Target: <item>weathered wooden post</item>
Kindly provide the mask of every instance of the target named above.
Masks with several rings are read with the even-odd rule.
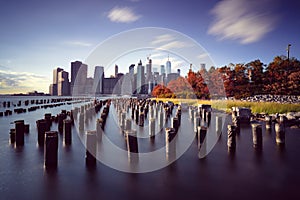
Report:
[[[222,132],[222,117],[220,116],[216,116],[216,131],[217,135],[220,135]]]
[[[233,125],[228,125],[227,128],[227,134],[228,138],[227,141],[227,145],[230,150],[235,150],[236,146],[236,135],[235,128],[237,128]]]
[[[24,144],[24,120],[18,120],[14,122],[15,124],[15,140],[16,140],[15,142],[16,146],[23,146]]]
[[[138,153],[138,147],[137,134],[136,130],[126,130],[125,132],[126,136],[127,146],[127,150],[132,153]]]
[[[201,119],[198,115],[198,117],[195,117],[194,120],[194,132],[197,133],[198,127],[199,126],[201,125]]]
[[[58,159],[58,132],[56,131],[49,131],[45,133],[45,137],[44,154],[44,163],[46,168],[55,168],[57,167]]]
[[[64,120],[63,121],[63,130],[64,142],[66,145],[70,145],[72,141],[72,134],[71,130],[72,122],[71,120],[66,119]]]
[[[253,144],[254,148],[261,149],[262,147],[262,139],[263,141],[262,134],[262,129],[261,124],[255,123],[253,125],[252,123],[252,128]]]
[[[176,117],[172,117],[171,120],[171,127],[174,128],[176,133],[178,132],[179,124],[178,118]]]
[[[276,143],[279,145],[285,145],[285,128],[283,124],[281,123],[276,123],[275,125],[276,139]]]
[[[149,136],[151,137],[155,137],[155,120],[156,122],[155,118],[150,118],[149,121]]]
[[[88,166],[92,166],[96,165],[96,160],[97,144],[96,131],[87,131],[86,134],[86,165]]]
[[[83,131],[84,129],[84,114],[81,112],[79,115],[79,131]]]

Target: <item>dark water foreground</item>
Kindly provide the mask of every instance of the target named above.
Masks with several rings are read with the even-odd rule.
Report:
[[[153,172],[137,174],[120,172],[99,162],[94,169],[87,168],[85,164],[85,148],[78,135],[77,130],[73,127],[72,145],[66,147],[63,142],[63,136],[59,134],[58,166],[57,170],[45,171],[44,166],[44,150],[37,145],[37,133],[35,121],[43,117],[45,113],[50,112],[54,115],[58,113],[63,109],[72,110],[72,104],[61,107],[42,109],[32,112],[9,116],[0,118],[0,199],[141,199],[267,199],[300,199],[300,131],[296,129],[286,129],[286,143],[285,148],[280,148],[276,145],[274,127],[271,132],[266,132],[263,124],[263,148],[261,152],[254,149],[252,143],[251,125],[245,125],[241,127],[241,132],[237,138],[236,153],[230,154],[227,150],[227,136],[225,127],[217,143],[209,154],[203,159],[198,159],[198,147],[196,139],[181,157],[169,166]],[[10,122],[23,119],[30,124],[30,133],[25,135],[25,146],[16,148],[9,143],[9,129],[14,127]],[[119,130],[114,124],[113,109],[112,109],[106,125],[106,135],[121,148],[125,148],[123,137]],[[183,113],[184,122],[180,128],[178,134],[184,134],[191,129],[187,117],[187,113]],[[146,151],[152,148],[153,144],[147,139],[138,144],[141,151]],[[157,135],[154,144],[160,145],[164,143],[163,137]],[[53,124],[51,130],[57,130],[57,124]],[[210,126],[215,128],[214,119]],[[227,117],[226,124],[231,120]]]

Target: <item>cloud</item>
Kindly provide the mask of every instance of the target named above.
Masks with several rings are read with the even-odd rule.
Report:
[[[167,50],[174,49],[178,49],[186,47],[191,47],[192,45],[193,44],[189,44],[185,42],[179,41],[174,41],[170,42],[159,47],[159,49]]]
[[[211,11],[215,18],[208,30],[208,34],[218,36],[221,40],[225,39],[238,40],[242,44],[247,44],[259,41],[260,39],[275,28],[276,22],[277,17],[273,14],[274,6],[271,5],[274,4],[274,1],[268,0],[255,1],[241,0],[223,0],[218,3],[215,6]]]
[[[155,38],[155,39],[150,43],[154,45],[159,44],[166,42],[169,42],[175,39],[174,36],[173,36],[169,34],[163,34],[165,35],[160,35],[156,37]]]
[[[88,47],[92,46],[92,44],[87,42],[79,41],[65,41],[64,44],[71,46],[84,47]]]
[[[130,23],[136,21],[141,18],[141,15],[139,15],[135,14],[132,8],[126,7],[114,7],[114,8],[110,10],[107,16],[110,20],[110,21],[120,23]]]
[[[160,70],[160,65],[166,65],[166,63],[168,59],[168,55],[165,53],[157,53],[150,56],[150,57],[152,61],[153,67],[157,67],[158,69],[159,72]],[[174,56],[169,56],[169,60],[171,61],[172,72],[176,72],[177,68],[181,68],[187,65],[187,63],[183,60],[178,57]]]
[[[37,90],[40,91],[44,91],[49,85],[49,81],[47,77],[42,76],[31,73],[23,72],[16,72],[10,71],[0,70],[0,92],[1,94],[6,93],[15,93],[20,92],[25,93],[29,91]]]
[[[165,35],[160,35],[155,37],[151,43],[152,45],[157,46],[157,49],[169,50],[174,49],[178,49],[188,47],[190,47],[194,45],[185,41],[178,40],[177,38],[172,35],[168,34],[163,34]]]
[[[202,59],[209,57],[209,54],[207,53],[203,53],[199,55],[198,54],[197,58]]]

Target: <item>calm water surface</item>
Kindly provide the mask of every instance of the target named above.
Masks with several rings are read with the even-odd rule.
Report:
[[[75,106],[81,106],[77,104],[39,110],[20,114],[16,114],[6,117],[0,117],[0,199],[100,199],[230,199],[300,199],[300,131],[296,129],[287,129],[285,148],[279,148],[275,142],[275,131],[266,132],[263,125],[263,149],[260,153],[252,147],[252,140],[251,125],[243,125],[241,131],[237,138],[237,145],[235,155],[227,152],[227,136],[225,127],[217,143],[209,154],[203,159],[198,159],[198,148],[196,138],[184,154],[169,166],[156,171],[142,174],[126,173],[118,171],[98,162],[94,169],[87,168],[85,164],[85,148],[75,127],[73,129],[72,145],[66,147],[63,143],[63,135],[59,135],[58,169],[53,171],[45,171],[44,166],[44,150],[37,145],[37,139],[36,120],[43,118],[45,113],[51,112],[54,116],[63,109],[70,110]],[[14,128],[12,122],[23,118],[26,124],[30,124],[30,133],[25,135],[25,143],[24,147],[15,148],[9,141],[9,129]],[[115,124],[114,109],[111,109],[105,134],[112,142],[121,148],[126,149],[124,138]],[[163,133],[157,135],[152,143],[145,138],[139,139],[139,150],[143,153],[164,147]],[[186,113],[183,113],[183,122],[178,134],[182,137],[190,132],[192,127]],[[215,123],[213,119],[208,134],[214,134]],[[53,123],[51,130],[57,130],[57,124]],[[91,123],[86,129],[93,129],[95,125]],[[228,115],[225,125],[230,122]],[[17,97],[23,100],[29,98],[23,97]],[[3,96],[0,101],[4,101]]]

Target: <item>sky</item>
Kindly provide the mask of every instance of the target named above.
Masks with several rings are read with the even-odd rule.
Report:
[[[77,0],[54,0],[50,1],[30,0],[0,0],[0,94],[23,92],[24,93],[35,90],[48,93],[49,85],[52,80],[52,70],[57,67],[61,67],[70,73],[70,63],[75,60],[88,61],[89,56],[103,44],[117,34],[134,29],[139,29],[145,27],[156,27],[178,32],[189,38],[202,47],[204,54],[209,56],[217,68],[232,63],[246,63],[258,59],[267,64],[271,62],[276,55],[286,55],[286,46],[291,43],[290,56],[299,59],[300,51],[300,42],[299,38],[300,32],[300,2],[296,0],[196,0],[177,1],[165,0],[118,0],[114,1],[94,0],[81,1]],[[161,45],[171,51],[173,47],[179,49],[185,45],[178,40],[172,40],[172,34],[162,33],[160,37],[156,36],[158,42],[166,42]],[[165,52],[159,56],[154,51],[146,52],[140,51],[139,58],[146,62],[148,52],[157,65],[164,64],[169,53]],[[121,68],[122,73],[128,72],[128,63],[138,63],[137,57],[132,60],[121,59],[122,55],[114,55],[121,60],[114,60]],[[171,53],[170,59],[174,66],[173,71],[177,67],[182,67],[186,62],[180,62],[178,58]],[[110,52],[115,53],[124,43],[120,42],[110,48]],[[106,62],[101,62],[102,56],[98,55],[99,59],[97,65],[105,66]],[[136,43],[135,39],[131,37],[130,41],[122,41]],[[106,76],[110,75],[111,71],[107,70]],[[192,63],[196,66],[201,63]],[[88,73],[92,75],[92,69]]]

